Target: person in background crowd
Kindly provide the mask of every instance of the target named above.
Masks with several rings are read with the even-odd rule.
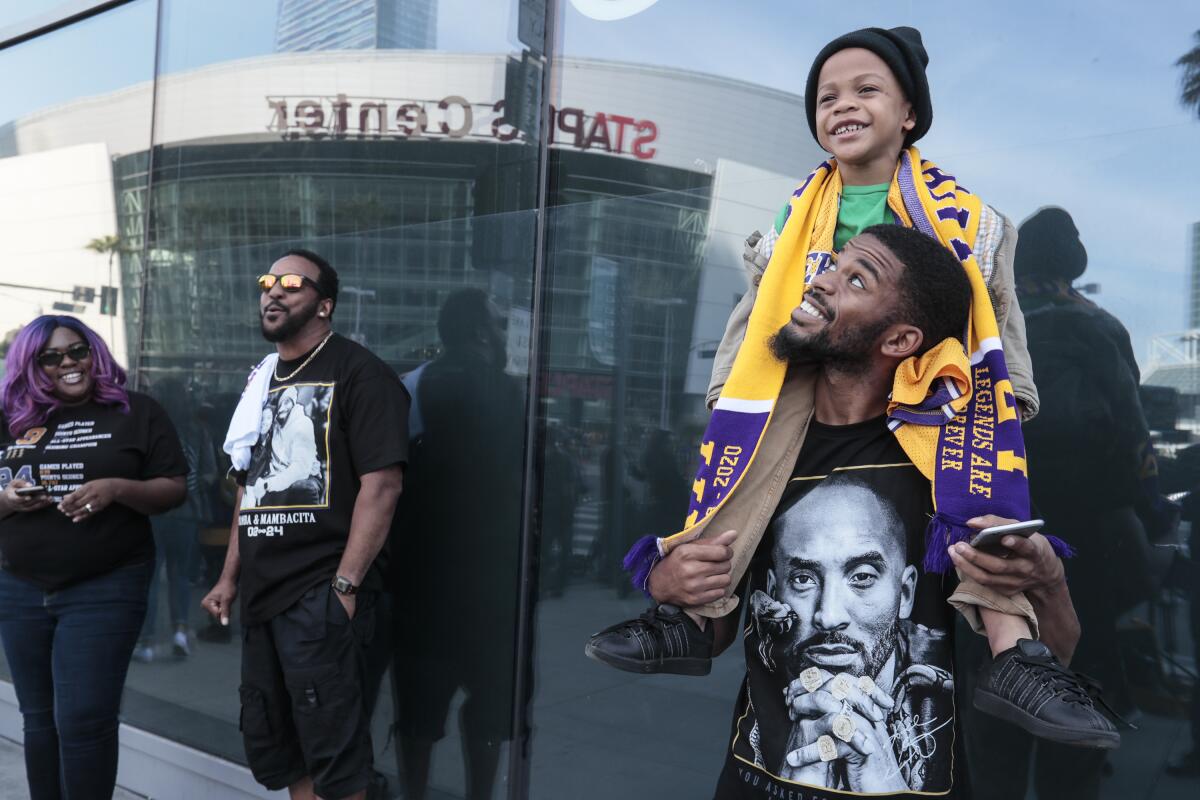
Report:
[[[197,555],[199,563],[197,567],[198,576],[192,585],[203,588],[211,587],[219,580],[231,532],[229,522],[233,513],[237,495],[237,483],[229,473],[231,465],[228,455],[218,449],[216,443],[223,441],[228,421],[237,405],[238,395],[220,394],[199,406],[198,421],[213,447],[217,468],[213,481],[205,490],[209,500],[208,521],[198,533]],[[212,643],[227,643],[233,638],[230,626],[222,625],[219,619],[207,615],[207,623],[196,632],[196,639]]]
[[[151,662],[158,654],[155,648],[157,623],[159,575],[165,570],[171,638],[172,655],[179,660],[190,655],[188,616],[191,587],[188,571],[192,564],[199,530],[207,521],[211,512],[210,489],[218,476],[212,439],[193,413],[193,404],[182,382],[175,379],[156,381],[153,391],[175,424],[189,468],[187,479],[188,498],[183,505],[152,520],[157,558],[149,592],[146,621],[133,658],[141,662]]]
[[[559,425],[547,429],[544,462],[545,479],[540,507],[540,523],[542,560],[540,584],[549,597],[561,597],[567,585],[571,570],[574,519],[579,499],[585,489],[576,457],[571,451],[566,433]]]
[[[22,328],[8,354],[4,379],[0,386],[0,556],[0,633],[24,722],[25,763],[33,800],[111,798],[115,785],[118,756],[118,711],[131,654],[146,614],[147,590],[156,559],[149,517],[179,506],[185,499],[188,466],[172,423],[160,405],[149,396],[124,389],[126,376],[100,337],[82,322],[70,316],[41,316]]]
[[[247,758],[255,779],[271,790],[287,788],[292,800],[362,798],[374,776],[367,701],[364,651],[372,637],[388,533],[401,490],[407,454],[407,395],[394,371],[366,349],[331,330],[338,291],[338,274],[324,258],[308,250],[290,250],[272,264],[270,272],[259,277],[262,334],[277,347],[251,374],[224,441],[240,485],[223,574],[201,605],[227,626],[234,599],[240,595],[242,645],[241,726]]]

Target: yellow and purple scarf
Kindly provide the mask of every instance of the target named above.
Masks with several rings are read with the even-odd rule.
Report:
[[[1019,520],[1029,519],[1030,509],[1025,453],[1017,407],[990,298],[972,249],[978,232],[982,202],[911,147],[902,152],[887,198],[896,222],[935,238],[959,258],[970,280],[973,296],[966,342],[949,338],[921,357],[900,364],[888,409],[889,426],[912,461],[931,482],[935,513],[927,532],[926,571],[945,572],[951,568],[946,546],[973,536],[965,521],[988,513]],[[791,196],[789,216],[776,242],[731,373],[714,408],[699,450],[701,456],[684,530],[666,538],[646,537],[634,545],[624,561],[635,585],[644,590],[651,567],[672,548],[698,536],[697,525],[724,504],[737,489],[768,428],[788,367],[768,350],[767,341],[788,321],[811,279],[830,265],[842,183],[834,158],[818,166]]]

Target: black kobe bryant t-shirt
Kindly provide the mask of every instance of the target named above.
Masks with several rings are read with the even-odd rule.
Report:
[[[89,481],[105,478],[140,480],[187,475],[189,469],[176,432],[164,409],[150,396],[130,391],[128,414],[117,407],[94,403],[62,408],[52,413],[47,422],[13,437],[2,414],[0,419],[0,490],[15,478],[47,487],[49,497],[57,502]],[[5,570],[50,592],[120,567],[154,559],[154,545],[148,516],[115,502],[75,524],[55,506],[28,513],[14,513],[0,521],[0,552]]]
[[[813,421],[788,486],[752,562],[745,592],[747,673],[736,707],[729,747],[716,792],[716,798],[791,798],[795,800],[831,800],[848,796],[907,797],[917,794],[948,796],[954,789],[955,717],[953,691],[952,635],[955,611],[946,601],[955,583],[954,576],[924,575],[925,532],[932,508],[929,483],[912,464],[881,417],[849,426],[829,426]]]
[[[284,383],[273,379],[248,469],[237,478],[244,489],[239,517],[240,593],[244,623],[261,623],[290,607],[308,588],[333,579],[346,545],[361,475],[407,462],[409,397],[395,372],[376,356],[350,339],[334,334],[311,362]],[[293,361],[279,361],[275,375],[290,376],[310,354]],[[379,587],[382,553],[364,580],[364,587]]]

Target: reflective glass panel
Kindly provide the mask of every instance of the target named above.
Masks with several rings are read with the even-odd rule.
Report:
[[[191,595],[182,607],[191,650],[186,659],[173,658],[173,592],[166,570],[145,640],[153,658],[133,668],[129,685],[152,701],[139,723],[222,757],[245,762],[238,726],[241,636],[236,618],[232,637],[206,619],[197,603],[220,572],[232,511],[219,445],[249,369],[273,348],[260,334],[258,277],[288,248],[304,247],[323,255],[338,269],[341,287],[334,329],[371,350],[402,375],[414,401],[410,463],[391,543],[390,594],[383,602],[368,655],[376,766],[398,793],[403,773],[410,793],[461,797],[469,784],[502,795],[512,719],[520,508],[534,257],[538,103],[543,66],[518,33],[518,5],[424,0],[315,2],[289,0],[274,4],[166,2],[152,152],[152,189],[142,380],[172,411],[185,439],[213,456],[218,469],[203,476],[198,510],[160,535],[178,538]],[[462,25],[465,18],[494,20],[487,28]]]
[[[966,10],[967,18],[873,2],[818,9],[807,4],[563,0],[559,6],[547,262],[546,373],[539,400],[545,420],[530,797],[711,797],[729,753],[730,774],[760,796],[827,796],[804,786],[867,791],[841,756],[821,779],[788,770],[823,715],[788,711],[775,691],[751,698],[765,707],[761,729],[739,688],[747,666],[792,673],[766,649],[735,645],[714,661],[708,677],[639,676],[583,660],[580,651],[590,633],[642,612],[648,601],[630,588],[620,558],[643,535],[665,536],[682,529],[707,423],[726,322],[763,267],[742,260],[748,236],[783,228],[781,211],[805,176],[827,155],[810,133],[803,102],[809,66],[825,42],[866,26],[914,26],[923,36],[934,115],[919,151],[1004,216],[990,216],[1003,259],[1016,258],[1017,288],[1042,408],[1024,434],[1034,511],[1079,552],[1065,570],[1083,632],[1071,666],[1098,679],[1107,703],[1136,729],[1121,725],[1122,747],[1114,752],[1049,746],[972,709],[973,674],[988,658],[986,642],[958,622],[956,652],[931,704],[886,722],[899,771],[910,789],[920,789],[934,740],[956,750],[952,781],[982,797],[1185,797],[1196,786],[1196,575],[1190,519],[1197,363],[1195,324],[1197,132],[1195,19],[1186,3],[1167,3],[1152,14],[1064,1],[1032,9],[1003,6]],[[954,742],[918,735],[940,709],[957,707]],[[932,690],[885,677],[886,668],[873,676],[908,698]],[[909,666],[932,666],[905,637]],[[738,627],[753,632],[764,620],[752,612]],[[804,628],[803,608],[757,605],[790,611]]]

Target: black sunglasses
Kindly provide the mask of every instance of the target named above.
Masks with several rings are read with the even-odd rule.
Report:
[[[292,273],[279,275],[267,273],[258,277],[257,282],[263,293],[269,292],[277,283],[287,292],[292,293],[300,291],[306,283],[311,286],[324,298],[324,293],[321,288],[316,282],[304,275]]]
[[[36,358],[36,363],[43,367],[57,367],[62,363],[64,356],[68,356],[75,362],[80,362],[90,357],[91,353],[90,345],[84,342],[79,342],[67,347],[65,351],[49,350],[40,353]]]

